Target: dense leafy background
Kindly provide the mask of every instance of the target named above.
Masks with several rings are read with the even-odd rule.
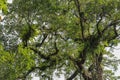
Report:
[[[86,0],[88,1],[82,0],[14,0],[11,4],[8,3],[7,5],[5,1],[0,1],[0,7],[3,11],[5,17],[0,23],[0,80],[15,80],[19,79],[26,80],[31,80],[31,74],[34,73],[38,76],[43,80],[52,80],[55,70],[56,72],[56,76],[60,76],[60,74],[64,74],[66,80],[70,80],[74,79],[75,80],[108,80],[106,79],[114,80],[118,80],[119,77],[115,76],[114,73],[117,69],[120,60],[119,60],[113,55],[111,51],[105,49],[107,48],[114,49],[114,47],[118,45],[119,41],[119,37],[120,31],[119,32],[120,20],[120,0]]]

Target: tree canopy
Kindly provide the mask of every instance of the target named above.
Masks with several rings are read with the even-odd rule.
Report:
[[[0,1],[0,7],[5,13],[4,18],[0,23],[0,80],[31,80],[32,74],[36,74],[42,80],[54,80],[54,74],[59,77],[62,73],[66,80],[109,80],[107,79],[114,80],[118,80],[119,76],[114,75],[114,73],[117,69],[118,63],[119,65],[120,60],[116,58],[112,52],[115,46],[119,45],[120,39],[120,1],[118,0],[14,0],[10,5],[8,2],[7,6],[4,5],[5,1]],[[105,49],[109,47],[109,50]]]

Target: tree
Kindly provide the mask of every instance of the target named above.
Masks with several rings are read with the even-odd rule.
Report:
[[[12,4],[8,4],[8,12],[5,16],[3,22],[4,24],[1,23],[1,32],[0,36],[1,46],[0,52],[1,50],[0,65],[0,71],[3,73],[0,73],[0,79],[5,80],[17,80],[15,79],[30,80],[31,78],[31,74],[36,73],[41,79],[45,79],[52,80],[54,72],[57,70],[56,75],[60,77],[60,74],[64,74],[66,79],[69,80],[77,79],[82,80],[97,80],[112,79],[116,80],[120,77],[115,77],[112,71],[117,69],[117,65],[120,60],[116,60],[114,56],[111,51],[107,51],[106,48],[113,49],[119,42],[119,35],[120,13],[119,15],[120,9],[120,0],[87,0],[89,1],[81,0],[14,0]],[[112,69],[108,70],[105,68],[108,67],[112,66]]]

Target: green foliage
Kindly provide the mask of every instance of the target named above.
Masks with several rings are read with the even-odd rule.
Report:
[[[4,11],[2,12],[6,14],[7,12],[7,7],[6,0],[0,0],[0,10]]]
[[[34,62],[35,56],[33,53],[33,51],[32,51],[28,48],[23,49],[21,45],[20,47],[19,45],[17,55],[16,53],[12,53],[5,51],[4,50],[2,46],[0,46],[0,53],[1,51],[0,56],[1,56],[0,59],[0,66],[1,70],[0,68],[1,73],[0,74],[1,74],[0,78],[3,80],[10,80],[17,79],[17,78],[22,76],[24,72],[25,74],[26,70],[28,70],[33,66],[35,65],[35,60]]]
[[[0,27],[3,26],[0,31],[1,31],[0,37],[2,46],[0,46],[0,79],[5,80],[15,80],[19,78],[24,79],[31,79],[31,73],[35,73],[42,79],[52,79],[54,73],[57,69],[56,75],[64,74],[66,78],[70,77],[73,72],[77,70],[80,75],[78,75],[73,79],[77,79],[82,76],[82,79],[86,79],[83,75],[84,72],[93,74],[92,76],[96,77],[97,73],[96,69],[101,67],[103,70],[103,76],[106,80],[108,78],[112,80],[117,79],[113,74],[112,69],[117,69],[118,62],[113,63],[109,63],[109,67],[113,66],[111,70],[106,70],[104,65],[108,63],[106,62],[111,60],[103,56],[106,55],[113,58],[112,53],[106,50],[106,47],[113,47],[117,46],[119,42],[119,38],[120,12],[120,0],[86,0],[88,1],[82,0],[13,0],[12,4],[8,5],[8,14],[6,14],[2,24],[0,24]],[[6,3],[2,0],[0,3],[0,7],[5,14],[7,12],[7,8]],[[89,69],[92,64],[94,68],[91,72]],[[102,54],[102,59],[101,57]]]

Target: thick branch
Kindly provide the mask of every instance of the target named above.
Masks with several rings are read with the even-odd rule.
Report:
[[[119,35],[116,29],[116,25],[113,25],[114,31],[114,36],[109,39],[108,38],[108,42],[109,42],[115,39],[120,36],[120,33]]]
[[[83,77],[85,80],[92,80],[92,78],[87,69],[87,70],[84,68],[83,64],[85,63],[86,60],[86,51],[87,51],[86,49],[88,48],[84,48],[84,49],[82,53],[80,53],[79,57],[80,57],[80,60],[77,60],[76,63],[79,69],[80,74],[82,74]],[[87,47],[87,46],[86,46]]]
[[[116,29],[116,25],[113,25],[115,35],[118,36],[118,34]]]
[[[77,8],[79,16],[80,24],[82,37],[83,41],[84,39],[84,28],[83,24],[84,20],[84,14],[85,13],[81,12],[80,8],[80,4],[79,0],[74,0],[75,4],[75,5]]]
[[[29,48],[34,51],[34,53],[38,54],[39,56],[40,57],[44,59],[49,60],[51,58],[48,56],[46,56],[40,52],[40,51],[34,48]]]
[[[77,70],[66,80],[72,80],[77,76],[78,72],[78,70]]]
[[[113,63],[120,62],[120,59],[116,60],[109,60],[106,62],[104,63],[107,65]]]
[[[56,44],[56,41],[54,42],[55,52],[47,56],[54,56],[54,55],[58,54],[59,51]]]
[[[97,26],[97,30],[99,36],[100,34],[99,25],[102,20],[102,12],[100,15],[100,18],[96,25]]]
[[[112,26],[116,25],[120,23],[120,20],[115,20],[117,21],[114,21],[109,24],[103,29],[102,34],[104,34],[107,29]]]
[[[44,33],[42,41],[41,42],[41,43],[36,44],[36,47],[41,47],[47,37],[46,33],[45,35]]]
[[[44,70],[53,65],[53,62],[50,63],[52,64],[42,66],[40,67],[32,67],[24,74],[23,75],[23,76],[17,78],[20,79],[26,79],[28,75],[37,69],[40,70],[44,71]]]
[[[55,52],[51,53],[53,54],[45,55],[41,53],[42,52],[36,49],[31,47],[30,49],[34,51],[34,53],[38,54],[39,56],[40,57],[47,60],[50,60],[50,57],[58,54],[59,51],[56,44],[56,40],[54,43]]]

